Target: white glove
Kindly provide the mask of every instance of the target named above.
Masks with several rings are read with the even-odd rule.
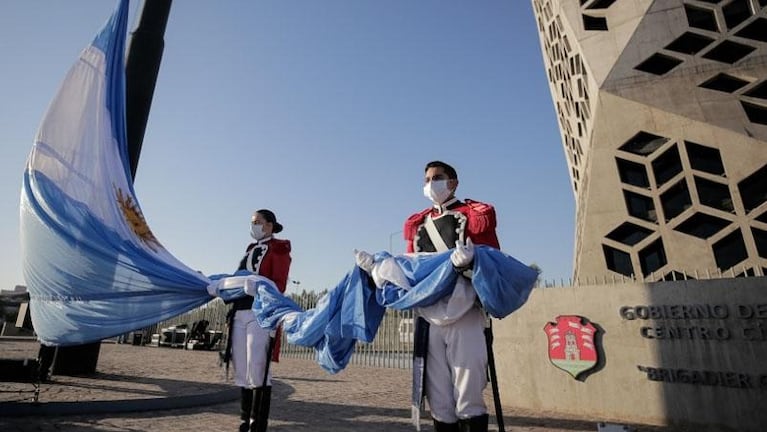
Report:
[[[264,283],[272,285],[276,287],[276,284],[270,279],[264,276],[251,274],[246,276],[236,277],[231,277],[226,280],[232,280],[233,284],[232,283],[233,287],[236,287],[238,283],[242,284],[243,291],[248,295],[255,297],[259,296],[258,295],[258,290],[259,284]],[[235,280],[235,278],[242,278],[239,280]]]
[[[374,260],[373,255],[365,251],[359,251],[355,249],[354,252],[355,256],[356,264],[359,267],[364,271],[368,273],[372,272],[374,265]]]
[[[207,291],[209,295],[213,297],[217,297],[218,295],[219,281],[212,281],[207,287]]]
[[[452,263],[454,267],[459,268],[467,267],[472,263],[474,256],[474,246],[470,238],[467,238],[464,244],[457,242],[455,248],[452,253],[450,257]]]
[[[258,295],[257,290],[256,278],[253,277],[249,277],[243,281],[243,291],[244,291],[246,295],[251,295],[249,296],[255,297]]]

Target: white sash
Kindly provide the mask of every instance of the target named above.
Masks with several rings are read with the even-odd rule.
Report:
[[[440,234],[433,220],[430,215],[426,217],[424,226],[429,237],[437,252],[443,252],[449,249],[444,240]]]

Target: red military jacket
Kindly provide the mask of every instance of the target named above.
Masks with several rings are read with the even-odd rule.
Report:
[[[245,256],[241,262],[239,270],[246,269],[254,271],[259,275],[266,277],[273,281],[279,290],[283,293],[286,289],[290,265],[292,260],[290,255],[291,247],[290,241],[281,239],[272,238],[262,243],[252,243],[248,245]],[[250,253],[253,248],[262,245],[266,245],[266,251],[263,257],[255,255],[251,256]],[[247,262],[250,257],[251,261]]]
[[[456,200],[446,204],[441,212],[434,206],[412,215],[406,220],[403,230],[404,237],[407,242],[407,252],[435,252],[436,250],[429,238],[424,225],[427,216],[431,216],[438,230],[449,248],[453,248],[458,240],[464,241],[469,237],[474,244],[485,245],[500,249],[499,242],[495,231],[496,225],[496,216],[494,207],[486,203],[467,199],[463,201]]]
[[[241,262],[238,270],[246,269],[252,271],[257,274],[268,278],[274,282],[280,292],[284,293],[286,289],[290,266],[292,259],[290,255],[291,248],[291,244],[289,240],[272,238],[264,242],[257,242],[249,244],[246,249],[246,253]],[[272,354],[272,361],[278,362],[281,343],[281,328],[278,327],[275,338],[275,345]],[[247,299],[252,304],[253,298],[247,295]],[[260,249],[251,254],[251,251],[255,248]]]

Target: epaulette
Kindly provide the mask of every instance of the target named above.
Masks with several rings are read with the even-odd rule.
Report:
[[[423,222],[426,216],[431,212],[432,208],[431,207],[419,212],[412,215],[406,220],[404,224],[403,231],[405,239],[409,242],[413,240],[415,236],[416,232],[418,228]]]
[[[470,233],[481,233],[486,231],[495,229],[496,225],[496,216],[494,207],[490,204],[472,200],[470,199],[466,199],[464,200],[470,210],[470,215],[468,218],[468,225],[467,227]]]
[[[288,254],[291,250],[291,244],[289,240],[285,239],[279,239],[273,238],[270,242],[270,251],[277,253],[284,254]]]

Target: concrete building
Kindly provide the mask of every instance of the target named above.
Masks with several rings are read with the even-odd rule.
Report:
[[[735,276],[767,273],[767,0],[532,0],[547,74],[558,119],[576,202],[574,278],[584,280],[632,276],[646,280],[698,278],[719,271]]]

